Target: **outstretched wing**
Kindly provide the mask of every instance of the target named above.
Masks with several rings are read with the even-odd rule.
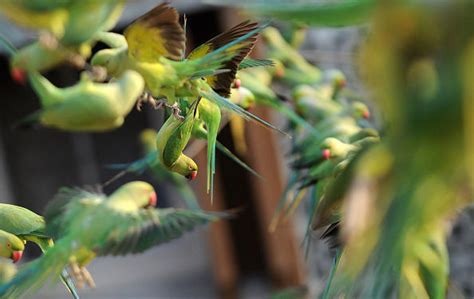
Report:
[[[252,49],[257,39],[258,32],[252,35],[228,49],[227,52],[235,52],[231,59],[223,64],[222,69],[229,70],[226,72],[217,74],[217,75],[206,77],[207,81],[214,90],[220,95],[227,98],[230,94],[231,86],[235,78],[236,73],[242,60],[247,56]],[[225,32],[213,38],[196,48],[188,55],[188,59],[193,60],[201,57],[217,49],[222,47],[231,42],[258,28],[258,23],[250,23],[248,20],[237,25]]]
[[[168,208],[166,209],[143,209],[138,213],[133,215],[127,214],[119,214],[115,216],[117,223],[121,223],[120,227],[110,234],[103,244],[93,249],[98,255],[122,255],[140,253],[152,247],[178,238],[197,227],[217,220],[228,215],[225,213],[215,213],[198,210],[189,210]]]
[[[80,213],[84,212],[86,208],[97,205],[100,202],[106,198],[104,194],[97,190],[91,191],[79,188],[72,188],[62,187],[46,207],[44,214],[44,216],[46,223],[46,233],[54,239],[60,238],[64,234],[68,232],[63,230],[68,228],[68,222],[76,217]]]
[[[130,55],[137,60],[151,63],[158,62],[161,56],[174,60],[181,60],[185,49],[185,35],[182,27],[179,22],[179,15],[176,9],[170,6],[166,3],[162,3],[144,15],[140,17],[127,27],[124,34],[128,44],[128,50]]]

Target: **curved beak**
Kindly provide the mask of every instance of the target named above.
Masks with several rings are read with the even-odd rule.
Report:
[[[197,176],[197,171],[195,171],[197,170],[193,171],[188,175],[185,177],[189,180],[194,180]]]
[[[10,73],[13,80],[18,83],[22,85],[25,85],[26,83],[26,75],[24,71],[22,69],[18,68],[12,68]]]
[[[363,116],[364,119],[368,120],[370,117],[370,113],[367,109],[367,111],[364,111],[362,116]]]
[[[324,160],[328,160],[330,158],[331,154],[330,150],[329,149],[325,149],[322,151],[322,155],[324,159]]]
[[[11,258],[13,261],[15,263],[21,260],[23,253],[23,251],[13,251],[11,257]]]
[[[155,192],[151,192],[153,193],[150,195],[148,206],[151,207],[156,207],[157,203],[157,196]]]

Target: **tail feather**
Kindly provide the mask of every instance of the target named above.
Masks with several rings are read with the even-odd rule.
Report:
[[[261,126],[265,128],[269,128],[278,132],[285,136],[291,138],[291,136],[281,130],[277,128],[273,125],[247,111],[241,107],[233,103],[227,99],[219,95],[215,92],[209,87],[207,90],[200,89],[199,92],[201,96],[214,102],[219,106],[227,109],[237,114],[247,120],[252,121]]]
[[[246,170],[257,177],[262,179],[264,178],[253,169],[243,161],[240,159],[234,154],[226,147],[221,143],[218,141],[216,141],[216,147],[223,153],[232,160]]]

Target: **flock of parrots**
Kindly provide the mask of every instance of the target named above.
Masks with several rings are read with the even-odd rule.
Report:
[[[379,248],[374,245],[380,237],[366,223],[383,228],[385,214],[370,210],[374,203],[365,201],[386,190],[396,194],[397,186],[391,177],[404,170],[393,163],[395,159],[407,168],[415,167],[398,156],[402,151],[396,151],[398,139],[393,138],[382,143],[368,107],[347,87],[344,74],[337,70],[322,71],[307,61],[298,51],[305,28],[297,26],[284,38],[276,28],[247,21],[239,24],[194,49],[186,57],[186,22],[181,26],[178,11],[166,3],[160,4],[130,24],[122,34],[108,32],[117,24],[126,0],[0,0],[0,13],[18,25],[39,31],[39,39],[18,50],[1,37],[2,44],[10,52],[11,76],[18,82],[31,84],[43,108],[18,122],[15,126],[28,127],[37,125],[73,132],[102,132],[120,127],[131,110],[147,104],[166,110],[167,118],[158,131],[148,129],[139,134],[145,157],[132,163],[112,166],[126,172],[141,172],[148,168],[158,181],[171,181],[189,209],[156,209],[157,196],[150,184],[138,181],[127,183],[108,196],[93,190],[62,188],[48,205],[43,217],[21,207],[0,203],[0,283],[0,298],[16,298],[35,291],[49,281],[60,279],[75,298],[79,297],[76,288],[86,284],[93,286],[94,281],[85,267],[96,256],[138,253],[178,237],[197,226],[228,217],[231,213],[213,213],[202,211],[187,181],[198,176],[198,164],[183,152],[193,138],[207,141],[207,190],[212,201],[216,148],[255,175],[254,171],[216,139],[220,128],[229,121],[236,151],[241,155],[246,151],[244,121],[250,121],[290,137],[291,149],[288,155],[291,171],[287,186],[269,228],[273,229],[292,214],[301,202],[309,201],[308,241],[312,231],[322,229],[322,235],[336,251],[333,268],[322,296],[327,298],[359,291],[356,277],[364,277],[363,265],[369,267],[368,256]],[[427,238],[417,241],[426,254],[438,255],[440,262],[433,266],[421,256],[410,256],[412,264],[404,264],[399,276],[407,281],[406,294],[412,295],[417,286],[432,298],[441,298],[447,283],[445,236],[440,225]],[[64,63],[71,63],[82,70],[79,82],[70,87],[58,88],[40,73]],[[257,5],[256,9],[292,20],[302,14],[328,12],[327,21],[331,24],[349,8],[345,4],[335,10],[315,7],[315,11],[280,9]],[[382,31],[372,37],[373,52],[386,54],[367,58],[369,71],[383,66],[399,53],[386,50],[382,45],[390,44]],[[255,104],[271,107],[290,120],[286,131],[281,130],[247,111]],[[27,241],[37,243],[44,255],[18,269],[8,260],[19,261]],[[372,1],[356,1],[358,14],[342,19],[343,24],[367,20]],[[252,59],[248,57],[260,34],[265,43],[267,59]],[[397,90],[381,77],[374,77],[374,82],[390,91]],[[108,47],[92,54],[92,47],[100,41]],[[388,103],[393,99],[388,92],[379,96]],[[370,238],[362,245],[354,241],[363,236]],[[283,86],[289,93],[276,92],[275,85]],[[421,75],[421,84],[434,81]],[[400,128],[398,137],[410,135]],[[357,262],[351,263],[351,254],[357,254]],[[379,211],[391,211],[386,203]],[[425,73],[429,64],[418,66]],[[417,122],[408,115],[406,123]],[[425,270],[413,270],[412,263]],[[342,288],[353,283],[350,292]],[[399,180],[409,186],[410,181]]]

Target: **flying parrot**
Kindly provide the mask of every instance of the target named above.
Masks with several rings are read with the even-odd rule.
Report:
[[[43,30],[38,42],[33,43],[13,54],[11,60],[11,72],[14,79],[22,83],[26,78],[25,72],[44,71],[66,60],[81,60],[76,63],[84,63],[84,59],[90,56],[92,47],[96,40],[96,35],[101,32],[110,30],[114,27],[120,16],[125,4],[125,0],[109,0],[99,1],[93,0],[77,1],[73,0],[51,1],[26,1],[0,0],[0,12],[19,25],[25,27],[36,30]]]
[[[85,72],[82,73],[80,81],[71,87],[59,88],[55,86],[44,77],[36,72],[29,75],[32,86],[40,99],[42,109],[29,116],[25,119],[20,121],[19,126],[26,126],[37,123],[47,127],[52,127],[64,130],[73,131],[104,131],[113,129],[119,127],[123,124],[125,116],[131,111],[143,90],[144,84],[142,77],[137,73],[133,71],[127,71],[114,82],[106,83],[94,83]]]
[[[79,189],[61,189],[54,200],[48,206],[45,213],[47,225],[46,231],[54,237],[57,241],[54,247],[50,248],[43,256],[28,264],[8,283],[0,286],[0,295],[6,295],[16,298],[41,286],[49,279],[55,279],[66,265],[72,260],[78,263],[81,268],[97,256],[112,255],[123,255],[140,253],[152,247],[178,238],[185,232],[192,230],[197,226],[219,219],[223,214],[183,210],[170,208],[166,209],[154,209],[157,199],[152,186],[147,183],[139,181],[134,181],[124,185],[108,196]]]
[[[240,63],[252,49],[258,33],[263,27],[255,23],[244,22],[217,36],[192,51],[187,58],[183,60],[185,49],[185,38],[183,29],[179,23],[179,15],[175,9],[164,3],[139,18],[126,28],[124,34],[126,41],[120,46],[108,44],[113,48],[99,51],[93,57],[91,61],[92,65],[105,67],[109,75],[116,77],[129,69],[135,70],[141,74],[145,80],[146,89],[155,98],[166,97],[167,101],[159,101],[159,105],[166,105],[178,109],[177,98],[189,98],[191,102],[196,98],[204,97],[218,105],[220,109],[225,108],[234,112],[248,120],[252,120],[265,126],[278,130],[270,124],[229,101],[226,97],[230,94],[230,90]]]
[[[0,229],[12,234],[21,239],[24,243],[29,242],[33,242],[40,248],[43,253],[55,244],[53,241],[45,232],[45,222],[43,217],[23,207],[4,203],[0,203]],[[65,269],[61,274],[61,279],[66,287],[75,298],[79,298],[74,284]]]

